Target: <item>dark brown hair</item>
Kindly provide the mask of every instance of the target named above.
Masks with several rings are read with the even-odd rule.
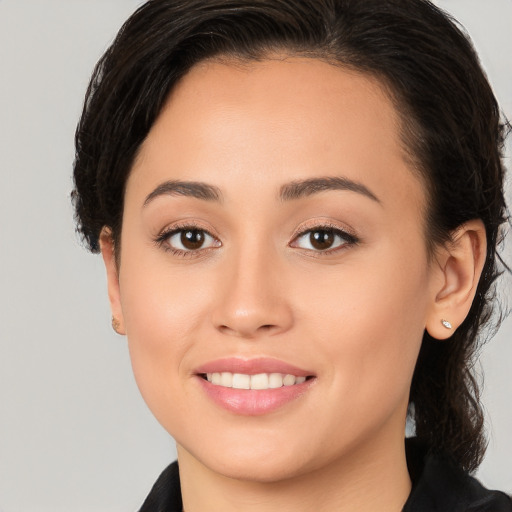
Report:
[[[505,131],[495,99],[471,43],[454,21],[427,0],[208,0],[151,0],[140,7],[121,29],[117,37],[96,66],[86,96],[83,113],[76,132],[75,188],[73,196],[78,229],[91,251],[97,252],[100,231],[105,225],[111,229],[115,245],[119,248],[125,184],[135,157],[174,85],[195,64],[207,58],[226,57],[247,61],[263,59],[277,52],[318,58],[374,76],[386,87],[402,119],[402,138],[414,172],[420,172],[426,186],[428,201],[426,241],[429,249],[448,241],[453,230],[468,220],[480,218],[485,223],[488,246],[485,266],[470,313],[448,342],[439,343],[425,333],[409,396],[417,435],[434,452],[448,452],[464,469],[474,470],[481,461],[486,445],[483,433],[483,416],[473,369],[479,333],[489,319],[494,301],[493,282],[496,276],[496,247],[506,210],[503,192],[504,171],[501,161]]]

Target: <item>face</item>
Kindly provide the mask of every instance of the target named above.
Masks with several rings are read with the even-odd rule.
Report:
[[[377,81],[314,59],[287,58],[243,65],[215,62],[203,63],[192,69],[176,87],[147,138],[127,182],[118,283],[110,284],[111,301],[126,333],[136,380],[151,411],[177,442],[181,453],[224,475],[265,481],[285,478],[335,464],[403,438],[410,383],[430,308],[435,278],[427,261],[424,221],[425,188],[408,166],[400,141],[398,115]]]

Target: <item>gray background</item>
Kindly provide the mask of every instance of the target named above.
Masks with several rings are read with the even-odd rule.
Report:
[[[112,332],[101,258],[86,253],[77,243],[68,196],[72,186],[73,136],[88,78],[94,65],[122,23],[140,2],[133,0],[0,0],[0,397],[0,508],[3,512],[136,511],[160,471],[175,455],[173,442],[152,417],[140,397],[132,376],[125,340]],[[490,446],[479,476],[486,485],[512,492],[512,409],[511,404],[512,322],[509,318],[482,357],[486,381],[484,398],[489,417]],[[512,47],[512,2],[508,0],[439,0],[438,4],[450,11],[465,25],[474,40],[497,95],[508,117],[512,118],[512,81],[510,52]]]

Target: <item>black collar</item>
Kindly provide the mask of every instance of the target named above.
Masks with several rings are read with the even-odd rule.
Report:
[[[413,485],[411,493],[404,507],[402,512],[512,512],[512,499],[503,493],[486,489],[475,479],[460,469],[447,457],[429,455],[427,449],[415,439],[406,439],[406,451],[408,468]],[[183,507],[182,503],[178,465],[175,461],[167,467],[157,480],[139,512],[182,512]]]
[[[501,492],[487,490],[480,483],[457,466],[449,457],[429,455],[427,447],[414,438],[406,439],[407,463],[413,486],[411,493],[402,511],[404,512],[512,512],[512,499]]]

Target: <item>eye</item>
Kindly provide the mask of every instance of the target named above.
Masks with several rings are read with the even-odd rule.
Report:
[[[308,230],[300,234],[296,237],[291,245],[297,247],[318,252],[325,252],[337,249],[347,245],[351,245],[357,242],[355,237],[338,229],[329,227],[320,227]]]
[[[196,251],[203,249],[220,246],[220,242],[205,230],[194,227],[184,227],[180,228],[174,229],[161,235],[158,241],[166,246],[170,250],[180,253]]]

